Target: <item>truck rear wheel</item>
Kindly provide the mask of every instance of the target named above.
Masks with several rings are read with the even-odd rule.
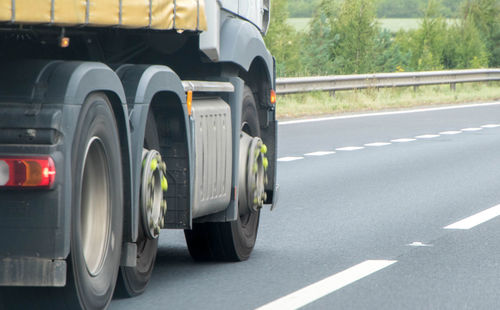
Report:
[[[151,239],[146,236],[143,225],[139,224],[139,234],[137,242],[137,259],[135,267],[121,267],[117,289],[117,293],[121,296],[128,297],[138,296],[144,292],[151,277],[156,257],[158,246],[158,238]],[[160,152],[160,146],[156,123],[152,110],[150,110],[148,114],[143,147],[148,150],[155,150]],[[142,223],[141,219],[138,223]]]
[[[122,242],[123,222],[123,188],[122,163],[117,125],[109,100],[104,93],[94,93],[87,97],[82,107],[76,129],[72,147],[71,170],[73,181],[70,185],[72,194],[71,217],[70,254],[67,260],[67,277],[66,286],[62,288],[48,288],[12,287],[2,288],[2,301],[7,309],[80,309],[89,310],[105,309],[111,301],[119,269]]]
[[[68,279],[64,294],[66,302],[71,309],[103,309],[109,304],[112,298],[119,269],[122,241],[123,221],[123,187],[122,164],[117,125],[108,98],[102,93],[94,93],[87,98],[83,106],[78,123],[73,147],[72,170],[74,174],[72,188],[73,195],[71,241],[71,253],[69,258]]]
[[[186,230],[185,235],[190,255],[196,260],[244,261],[248,259],[255,245],[258,229],[260,214],[260,209],[253,210],[247,206],[241,195],[238,202],[239,216],[235,222],[217,223],[193,223],[193,230]],[[241,135],[247,135],[251,137],[260,137],[260,129],[255,99],[251,90],[248,86],[245,86],[243,97],[242,112]],[[243,171],[247,168],[243,166]]]

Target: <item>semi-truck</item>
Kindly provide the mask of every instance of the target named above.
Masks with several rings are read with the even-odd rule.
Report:
[[[183,230],[190,255],[196,260],[241,261],[248,259],[255,245],[261,209],[276,206],[278,195],[276,171],[277,123],[275,113],[275,63],[263,40],[270,22],[270,2],[265,0],[0,0],[0,309],[106,309],[115,295],[133,297],[144,292],[153,273],[160,235],[171,229]]]

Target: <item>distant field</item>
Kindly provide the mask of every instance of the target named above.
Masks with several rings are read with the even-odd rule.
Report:
[[[288,21],[288,23],[292,26],[298,31],[302,31],[307,29],[309,25],[308,25],[311,18],[289,18]]]
[[[421,19],[417,18],[387,18],[383,19],[377,19],[381,27],[390,31],[391,32],[396,32],[400,30],[407,30],[416,29],[420,25]],[[307,30],[309,22],[310,22],[310,18],[288,18],[288,23],[293,26],[296,30],[301,31]],[[456,21],[453,19],[448,19],[448,24],[450,24]]]

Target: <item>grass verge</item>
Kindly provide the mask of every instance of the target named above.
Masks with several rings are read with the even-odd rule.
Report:
[[[386,110],[393,110],[412,107],[463,103],[500,100],[500,82],[457,84],[456,91],[452,91],[449,85],[429,86],[419,87],[415,92],[412,87],[407,88],[373,89],[354,91],[338,91],[333,97],[327,92],[320,92],[279,96],[277,106],[277,116],[280,120],[313,116],[343,114],[343,113],[364,112]]]

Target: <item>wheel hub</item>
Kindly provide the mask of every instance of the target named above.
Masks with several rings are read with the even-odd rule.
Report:
[[[268,182],[267,177],[268,160],[266,156],[267,150],[266,146],[259,137],[252,137],[246,133],[242,132],[240,136],[240,154],[239,165],[240,169],[239,174],[239,203],[244,207],[240,207],[240,214],[245,214],[249,212],[256,212],[262,207],[267,197],[265,190],[265,186]]]
[[[161,228],[164,228],[165,219],[167,208],[167,204],[163,194],[168,190],[168,185],[166,177],[166,165],[162,160],[161,155],[155,150],[148,150],[144,149],[143,154],[140,205],[143,228],[146,235],[149,239],[154,239],[158,238]]]

